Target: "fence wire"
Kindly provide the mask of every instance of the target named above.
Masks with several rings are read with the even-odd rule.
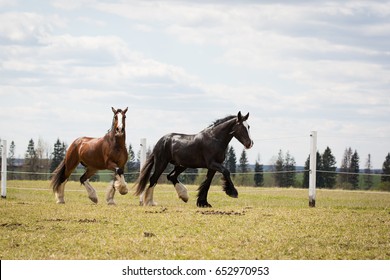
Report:
[[[295,173],[300,173],[311,172],[307,169],[302,170],[278,171],[267,171],[257,172],[253,171],[245,172],[239,172],[229,173],[232,175],[244,175],[267,174],[272,174]],[[376,176],[390,177],[390,174],[378,173],[369,173],[361,172],[357,173],[351,172],[336,171],[316,170],[316,172],[321,173],[339,174],[352,175]],[[6,174],[35,175],[45,175],[50,177],[55,173],[43,172],[38,172],[16,171],[7,171]],[[180,175],[207,175],[207,172],[197,172],[199,173],[191,172],[184,172]],[[113,175],[113,172],[107,172],[101,171],[95,174],[102,175]],[[124,175],[138,175],[141,173],[138,171],[136,172],[125,172]],[[84,172],[75,172],[70,175],[73,176],[80,176],[84,174]],[[170,172],[165,172],[161,175],[168,175]]]

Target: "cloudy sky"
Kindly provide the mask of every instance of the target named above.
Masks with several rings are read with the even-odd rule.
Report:
[[[318,147],[321,153],[328,146],[332,149],[339,167],[345,148],[350,147],[359,153],[362,169],[370,152],[374,168],[380,168],[390,148],[390,1],[384,1],[168,1],[55,0],[45,1],[0,0],[0,138],[15,141],[17,154],[23,157],[30,139],[43,139],[51,149],[57,138],[69,144],[79,136],[102,136],[110,128],[112,115],[111,106],[122,108],[129,107],[127,122],[127,140],[138,151],[140,138],[146,138],[151,147],[163,135],[170,132],[196,133],[209,125],[213,120],[233,114],[250,112],[249,123],[255,146],[247,153],[252,164],[259,155],[263,164],[269,164],[281,149],[295,157],[297,165],[303,165],[309,153],[310,131],[318,131]],[[243,148],[237,140],[232,140],[238,158]]]

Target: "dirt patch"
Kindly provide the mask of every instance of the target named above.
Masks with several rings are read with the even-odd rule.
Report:
[[[58,218],[55,218],[51,219],[46,219],[42,221],[51,222],[65,222],[66,220]]]
[[[24,224],[18,223],[2,223],[4,224],[0,224],[1,227],[7,227],[5,228],[15,229],[23,225]]]
[[[241,216],[245,215],[245,211],[239,212],[231,210],[232,211],[228,211],[210,210],[199,210],[195,212],[204,215],[218,215],[235,216]]]
[[[93,219],[89,219],[85,218],[87,219],[81,219],[77,221],[80,223],[94,223],[98,222],[95,218]]]
[[[155,237],[156,235],[154,233],[150,232],[144,232],[144,237]]]
[[[169,209],[165,207],[161,207],[161,209],[157,210],[147,210],[144,212],[148,214],[163,213],[165,212]]]

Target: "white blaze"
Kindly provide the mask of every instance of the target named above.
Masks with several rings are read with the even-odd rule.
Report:
[[[249,138],[251,139],[251,137],[248,123],[245,121],[243,123],[244,126],[247,130]]]
[[[123,127],[123,117],[122,113],[118,113],[117,115],[118,119],[118,129],[121,131]]]

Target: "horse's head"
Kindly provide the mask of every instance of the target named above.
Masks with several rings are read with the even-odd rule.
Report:
[[[115,132],[115,133],[116,136],[120,136],[124,135],[125,131],[125,125],[126,113],[128,109],[129,108],[127,108],[123,110],[120,109],[116,110],[112,107],[112,112],[113,110],[114,116],[113,121],[112,128]]]
[[[236,125],[234,125],[232,133],[235,138],[244,145],[246,149],[250,149],[252,147],[254,143],[251,138],[250,135],[250,127],[247,122],[248,116],[249,118],[249,112],[247,115],[243,116],[242,117],[241,112],[238,112]]]

